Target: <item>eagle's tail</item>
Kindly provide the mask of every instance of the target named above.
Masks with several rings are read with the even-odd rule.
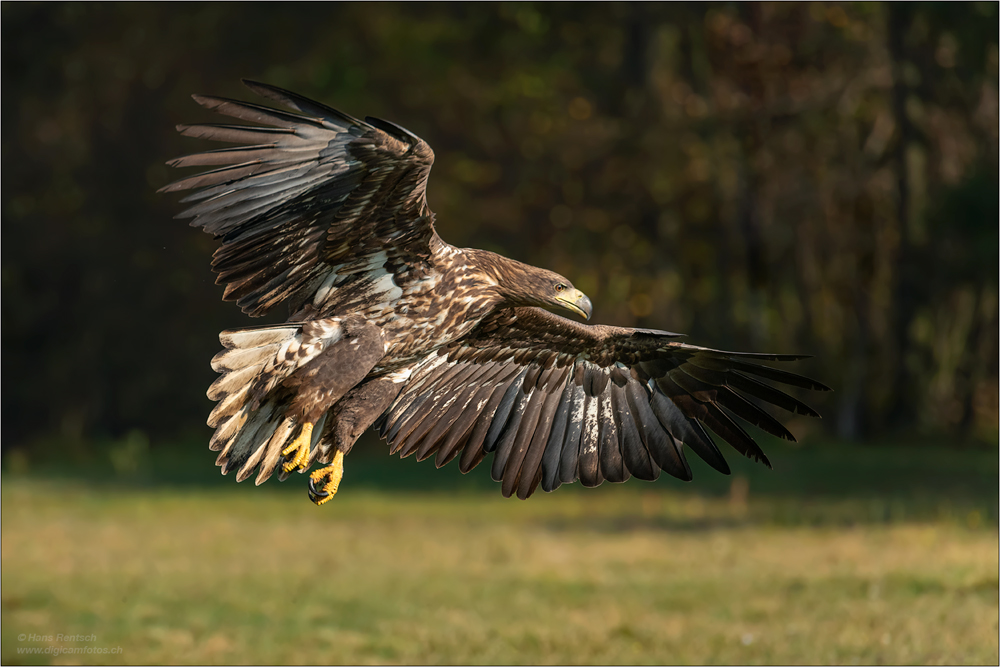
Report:
[[[208,425],[217,429],[210,442],[210,449],[220,452],[216,462],[225,474],[231,470],[237,470],[237,481],[244,481],[259,467],[256,484],[261,484],[273,474],[282,457],[282,451],[302,427],[296,420],[285,414],[293,395],[278,384],[296,369],[316,356],[332,340],[339,338],[339,320],[325,320],[331,326],[323,340],[317,340],[312,331],[304,332],[302,323],[257,327],[224,331],[219,336],[225,349],[212,359],[212,369],[223,374],[211,386],[207,393],[209,398],[218,402],[208,419]],[[316,423],[312,439],[317,440],[323,432],[323,423]],[[284,479],[289,474],[281,470],[279,478]],[[310,460],[318,453],[313,445]],[[313,322],[305,328],[316,329]]]

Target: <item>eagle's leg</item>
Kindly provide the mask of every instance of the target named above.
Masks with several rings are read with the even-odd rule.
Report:
[[[287,472],[291,472],[295,470],[301,470],[307,467],[310,454],[310,448],[312,437],[313,423],[307,421],[303,426],[298,437],[287,447],[282,452],[282,456],[287,459],[282,468]],[[290,459],[288,457],[294,452],[294,454]]]
[[[295,393],[286,413],[302,424],[299,436],[280,452],[285,459],[283,474],[306,470],[315,456],[311,449],[314,426],[328,409],[339,402],[353,387],[361,382],[385,353],[384,337],[380,328],[358,316],[349,316],[338,320],[339,336],[327,336],[333,340],[323,351],[298,368],[281,383],[284,388]],[[301,330],[305,333],[318,326],[322,330],[324,326],[306,322]]]
[[[332,464],[311,473],[308,488],[309,497],[316,505],[320,506],[332,499],[337,492],[343,476],[344,468],[343,464],[344,452],[338,450],[335,454]]]
[[[403,385],[385,376],[362,383],[350,391],[336,406],[328,417],[328,424],[332,424],[328,440],[326,433],[318,445],[317,460],[330,464],[311,473],[308,488],[309,499],[317,505],[322,505],[330,500],[337,492],[344,473],[343,457],[349,452],[360,435],[372,425],[388,408],[399,393]]]

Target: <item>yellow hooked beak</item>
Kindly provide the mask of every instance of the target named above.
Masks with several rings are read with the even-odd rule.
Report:
[[[573,312],[582,316],[588,321],[592,314],[592,304],[590,299],[580,291],[576,289],[568,289],[559,294],[556,299],[562,306]]]

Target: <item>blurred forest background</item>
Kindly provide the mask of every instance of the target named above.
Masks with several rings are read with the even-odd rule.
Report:
[[[156,443],[183,436],[208,437],[206,390],[220,330],[254,323],[222,299],[208,265],[215,241],[176,219],[177,199],[154,191],[182,174],[165,167],[166,159],[215,146],[177,136],[176,123],[218,121],[191,101],[191,92],[253,99],[240,77],[275,83],[358,116],[373,115],[401,124],[429,142],[437,156],[428,194],[442,237],[456,245],[488,248],[565,274],[595,301],[595,322],[683,331],[695,343],[728,349],[815,354],[801,369],[837,390],[815,403],[826,419],[810,428],[853,439],[950,434],[949,442],[996,437],[998,421],[998,111],[997,3],[924,4],[308,4],[3,4],[2,273],[3,447],[30,451],[56,438],[67,447],[132,433]]]

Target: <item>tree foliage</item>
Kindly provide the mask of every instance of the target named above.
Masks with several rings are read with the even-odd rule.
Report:
[[[213,240],[173,219],[177,202],[153,192],[174,177],[163,161],[204,147],[175,136],[174,124],[213,119],[190,102],[192,91],[248,98],[240,77],[261,79],[311,96],[356,115],[375,115],[399,123],[428,141],[438,155],[428,194],[442,237],[457,245],[485,247],[565,274],[594,299],[595,321],[689,332],[695,342],[727,348],[816,354],[810,373],[839,390],[822,407],[826,428],[851,437],[914,429],[997,432],[998,64],[996,4],[454,4],[3,4],[3,427],[4,445],[28,443],[43,435],[115,435],[136,427],[159,437],[200,426],[210,405],[204,397],[219,329],[248,324],[233,305],[222,303],[208,266]]]

